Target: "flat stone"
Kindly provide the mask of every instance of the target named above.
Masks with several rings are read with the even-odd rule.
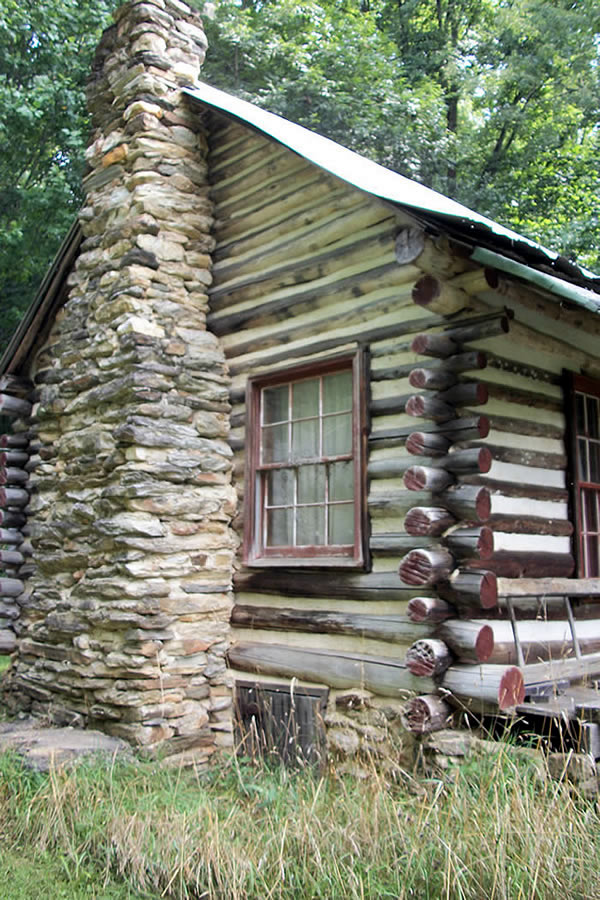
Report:
[[[42,726],[39,720],[29,719],[20,721],[0,723],[0,752],[13,751],[21,758],[28,767],[41,771],[48,771],[51,767],[62,766],[75,761],[85,756],[99,754],[103,756],[130,755],[132,750],[125,741],[107,735],[97,731],[70,727],[56,728]]]

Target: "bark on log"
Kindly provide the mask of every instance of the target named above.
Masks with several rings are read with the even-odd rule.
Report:
[[[409,535],[416,536],[426,536],[435,537],[441,535],[457,522],[453,515],[449,513],[447,509],[439,507],[413,507],[408,512],[405,518],[404,525],[405,529]]]
[[[456,610],[448,603],[444,600],[438,597],[414,597],[409,600],[407,610],[408,616],[413,622],[417,623],[421,622],[431,624],[442,622],[456,615]]]
[[[463,309],[469,304],[470,298],[464,291],[438,279],[431,275],[425,275],[416,282],[412,292],[412,297],[415,303],[439,315],[449,316]]]
[[[458,529],[449,533],[445,538],[445,543],[454,557],[460,560],[474,557],[479,560],[489,560],[494,554],[494,537],[493,532],[487,525],[477,528]]]
[[[454,407],[443,401],[436,395],[417,394],[409,397],[405,404],[405,412],[409,415],[416,417],[428,418],[441,423],[446,422],[456,417],[456,413]]]
[[[27,417],[31,415],[32,404],[25,400],[10,395],[5,393],[0,393],[0,415]]]
[[[375,615],[346,613],[333,610],[302,610],[287,608],[264,607],[239,604],[233,607],[231,621],[236,627],[261,628],[272,630],[328,634],[344,634],[402,644],[419,639],[427,635],[427,626],[415,624],[408,616],[394,615]]]
[[[404,477],[404,484],[407,490],[414,491],[432,491],[436,493],[443,492],[454,483],[454,477],[444,469],[422,466],[412,466],[406,470]]]
[[[23,485],[27,483],[29,476],[28,472],[21,468],[0,465],[0,485],[11,484]]]
[[[475,701],[497,705],[501,710],[512,708],[523,703],[525,696],[525,685],[522,671],[515,667],[511,667],[483,664],[475,666],[452,666],[445,673],[442,679],[442,686],[454,696],[468,703]]]
[[[450,453],[436,461],[436,464],[450,472],[458,474],[484,474],[490,471],[493,459],[492,453],[488,447],[479,447],[460,450]]]
[[[405,584],[417,587],[436,584],[441,581],[448,579],[456,564],[454,559],[450,553],[442,548],[438,549],[417,549],[409,552],[402,560],[399,567],[399,574],[401,579]]]
[[[453,713],[452,707],[436,694],[428,694],[413,698],[406,704],[402,718],[404,726],[414,734],[427,734],[447,728]]]
[[[422,539],[417,538],[409,534],[401,533],[379,533],[370,535],[369,546],[372,552],[375,552],[380,555],[389,555],[397,556],[405,553],[423,543]]]
[[[471,325],[467,324],[449,329],[444,332],[451,340],[460,346],[469,343],[473,341],[485,339],[508,333],[510,326],[510,318],[507,314],[496,318],[488,319],[477,322]]]
[[[488,488],[475,485],[460,485],[437,495],[436,500],[453,513],[457,519],[465,521],[484,522],[490,518],[491,510],[491,496]]]
[[[481,382],[463,382],[455,385],[442,393],[438,395],[438,399],[447,404],[457,407],[484,405],[488,402],[489,394],[487,385]]]
[[[565,553],[525,552],[501,551],[493,554],[491,558],[486,560],[486,568],[503,578],[538,577],[568,577],[573,573],[575,564],[572,555]],[[477,562],[473,561],[472,565],[477,567]]]
[[[452,652],[460,659],[473,662],[494,662],[498,661],[505,662],[505,660],[496,660],[494,655],[495,645],[495,633],[492,625],[486,621],[471,621],[456,619],[449,619],[441,624],[436,630],[435,637],[445,642]]]
[[[410,454],[418,456],[425,456],[434,458],[446,455],[451,445],[451,441],[447,438],[434,432],[413,432],[406,438],[406,449]]]
[[[442,673],[451,665],[453,658],[448,647],[443,641],[431,638],[425,638],[415,642],[408,650],[405,656],[405,663],[408,670],[417,677],[429,677],[434,678]]]
[[[24,590],[24,584],[22,580],[11,578],[0,578],[0,595],[8,597],[18,597]]]
[[[491,609],[496,607],[498,603],[498,587],[496,574],[490,571],[467,571],[460,569],[451,576],[449,581],[439,584],[437,589],[441,597],[447,600],[460,608],[469,609]]]
[[[26,434],[2,434],[0,437],[0,448],[21,449],[27,448],[30,440]]]
[[[456,384],[457,377],[453,372],[439,368],[416,368],[411,370],[408,380],[410,385],[416,389],[423,390],[423,389],[435,391],[448,389]]]
[[[376,694],[398,698],[402,691],[423,689],[423,680],[415,679],[403,664],[392,658],[368,656],[303,649],[283,645],[240,642],[229,650],[227,656],[231,667],[259,674],[268,674],[290,678],[298,678],[340,689],[356,687],[361,687]],[[426,690],[433,690],[435,685],[431,681]]]
[[[22,528],[26,522],[26,517],[23,513],[10,510],[6,510],[0,509],[0,526],[3,526],[7,528]]]
[[[25,507],[29,501],[29,493],[21,488],[1,487],[0,490],[0,506],[5,507]]]

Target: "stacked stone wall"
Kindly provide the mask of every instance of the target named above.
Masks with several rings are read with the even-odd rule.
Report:
[[[206,141],[199,119],[182,101],[181,87],[196,80],[207,45],[198,16],[177,0],[145,0],[123,6],[99,46],[88,94],[95,132],[87,154],[86,199],[80,217],[85,242],[69,280],[70,294],[30,366],[37,391],[31,419],[15,425],[30,432],[32,443],[29,519],[33,552],[20,605],[19,647],[8,685],[13,701],[63,722],[78,720],[142,745],[159,745],[171,753],[193,753],[198,759],[231,742],[231,702],[225,663],[229,634],[231,576],[236,539],[229,525],[235,509],[229,444],[229,374],[218,340],[206,330],[207,288],[211,282],[212,220],[207,180]]]

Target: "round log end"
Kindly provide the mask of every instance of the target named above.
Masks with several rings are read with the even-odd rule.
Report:
[[[412,291],[412,297],[414,302],[418,305],[426,307],[432,303],[440,294],[440,283],[433,275],[424,275],[415,284]]]
[[[395,241],[395,253],[398,264],[405,265],[414,262],[423,251],[425,246],[425,235],[423,229],[415,227],[405,227],[400,230],[396,236]]]
[[[483,447],[479,449],[478,460],[478,464],[480,473],[484,474],[489,472],[493,461],[492,451],[487,447]]]
[[[492,529],[487,526],[483,526],[480,531],[477,544],[477,548],[480,559],[489,559],[492,557],[494,550],[494,535]]]
[[[498,593],[497,576],[492,572],[485,572],[482,577],[480,589],[480,601],[482,609],[488,609],[495,608],[498,603]]]
[[[425,407],[424,398],[420,395],[413,395],[408,400],[405,406],[405,412],[409,415],[416,417],[422,417],[425,413]]]
[[[412,455],[420,456],[424,454],[425,442],[424,434],[421,432],[413,432],[407,438],[405,446],[407,451]]]
[[[417,389],[425,389],[427,382],[427,370],[423,368],[416,368],[410,371],[408,380],[411,386]]]
[[[480,438],[485,438],[489,435],[490,427],[490,422],[488,416],[480,416],[477,425],[477,429],[479,433]]]
[[[498,702],[500,709],[507,709],[524,703],[525,693],[524,679],[521,670],[516,667],[511,667],[506,670],[501,679],[498,694]]]
[[[439,507],[413,507],[407,512],[404,523],[404,527],[407,533],[413,536],[439,536],[454,524],[456,520],[445,508]]]
[[[500,279],[499,278],[499,274],[497,270],[490,267],[486,267],[484,272],[486,281],[490,288],[495,289],[498,287]]]
[[[477,494],[475,501],[475,510],[477,517],[480,522],[485,522],[490,518],[491,512],[491,496],[490,491],[486,488],[482,488]]]
[[[487,367],[487,354],[482,351],[477,351],[476,356],[474,360],[474,368],[483,369]]]
[[[411,349],[413,353],[421,355],[425,354],[427,347],[428,342],[426,334],[422,333],[414,337],[411,343]]]
[[[475,653],[478,660],[483,663],[490,659],[494,648],[494,639],[493,630],[490,625],[483,625],[477,637],[475,644]]]
[[[407,490],[414,491],[421,491],[425,489],[427,481],[426,473],[424,468],[420,466],[413,466],[406,470],[403,480]]]

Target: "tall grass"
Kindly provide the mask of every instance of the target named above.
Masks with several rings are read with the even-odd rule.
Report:
[[[539,767],[514,757],[506,746],[498,754],[471,760],[446,778],[414,780],[410,775],[391,785],[373,771],[367,779],[345,779],[303,771],[294,775],[225,759],[205,777],[166,769],[148,761],[88,765],[42,775],[27,771],[11,756],[0,757],[0,840],[7,853],[60,858],[71,878],[79,884],[83,873],[98,892],[88,896],[111,897],[119,884],[131,896],[194,898],[469,898],[600,897],[600,821],[595,804],[573,796],[565,785],[540,778]],[[38,896],[56,896],[40,887]]]

